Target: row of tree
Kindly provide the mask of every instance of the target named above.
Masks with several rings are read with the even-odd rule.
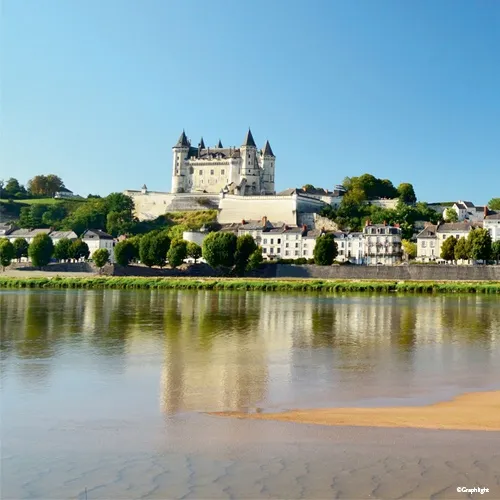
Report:
[[[64,183],[60,177],[54,174],[50,174],[48,175],[37,175],[28,181],[26,187],[19,182],[16,178],[10,178],[5,182],[0,180],[0,198],[15,199],[23,199],[45,197],[53,197],[57,192],[65,189]]]
[[[500,241],[492,242],[490,233],[486,229],[478,228],[470,231],[466,239],[464,236],[458,239],[453,236],[449,236],[443,243],[441,247],[441,258],[447,261],[469,260],[473,260],[486,262],[490,260],[500,261]]]
[[[64,238],[60,240],[54,245],[52,239],[46,234],[39,234],[35,236],[30,244],[23,238],[17,238],[12,242],[6,238],[0,238],[0,264],[4,267],[8,267],[13,260],[19,261],[23,258],[29,258],[34,267],[42,267],[46,265],[54,258],[60,261],[66,261],[88,259],[90,252],[87,244],[80,239],[75,240],[71,240]],[[97,256],[97,263],[98,267],[102,267],[109,259],[109,252],[105,249],[101,249],[93,253],[94,262]],[[100,250],[106,250],[102,253]],[[103,261],[102,265],[98,265]]]

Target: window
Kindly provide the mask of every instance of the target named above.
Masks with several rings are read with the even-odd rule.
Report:
[[[199,170],[199,175],[202,175],[203,173],[203,171],[201,170]]]
[[[262,249],[263,253],[267,253],[267,249],[265,247]]]
[[[263,241],[264,244],[267,244],[267,238],[264,238]]]
[[[223,169],[221,169],[221,175],[224,175],[225,174],[225,170]]]
[[[273,244],[274,243],[274,239],[272,237],[270,240],[270,244]]]
[[[294,255],[297,256],[299,255],[299,251],[295,250]]]
[[[285,245],[286,248],[289,248],[289,244],[288,241]]]
[[[305,249],[307,247],[307,243],[304,243],[303,246]]]
[[[285,255],[288,256],[289,255],[289,251],[287,251],[289,250],[285,251]]]
[[[281,240],[279,237],[277,240],[277,244],[281,244]]]
[[[277,253],[281,253],[281,250],[278,246],[277,251]]]
[[[304,250],[303,253],[303,255],[306,255],[307,254],[307,250]]]
[[[210,170],[210,175],[214,175],[214,170]]]
[[[426,241],[422,241],[422,248],[426,248]]]
[[[295,248],[298,248],[299,246],[298,242],[296,243],[295,244]]]

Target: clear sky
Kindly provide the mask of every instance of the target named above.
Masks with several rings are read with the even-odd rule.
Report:
[[[221,139],[225,146],[240,146],[249,125],[259,146],[269,139],[276,156],[277,190],[309,183],[330,189],[346,177],[369,173],[398,183],[413,182],[419,199],[430,201],[469,199],[479,205],[500,194],[500,2],[495,0],[347,0],[343,1],[227,0],[0,0],[2,127],[0,148],[1,178],[13,176],[24,182],[37,173],[57,173],[71,190],[84,195],[140,188],[145,182],[150,190],[169,191],[171,186],[171,149],[184,128],[195,145],[202,134],[208,146]]]

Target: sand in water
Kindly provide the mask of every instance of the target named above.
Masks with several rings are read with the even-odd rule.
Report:
[[[471,393],[462,395],[452,400],[427,406],[417,407],[354,408],[311,409],[286,411],[281,413],[258,413],[224,412],[210,413],[214,415],[251,419],[285,421],[301,423],[325,425],[385,427],[399,427],[433,429],[466,430],[500,431],[500,390],[491,392]]]

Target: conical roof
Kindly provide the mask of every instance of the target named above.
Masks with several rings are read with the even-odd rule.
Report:
[[[217,148],[221,148],[222,150],[223,146],[221,140],[219,139],[217,146]]]
[[[184,130],[179,138],[179,139],[174,147],[189,147],[190,145]]]
[[[248,131],[242,146],[249,146],[256,147],[256,145],[251,132],[250,127]]]
[[[267,139],[263,150],[264,157],[265,156],[274,156],[272,149],[268,140]]]
[[[199,148],[201,149],[205,149],[205,144],[202,136],[200,141]]]

